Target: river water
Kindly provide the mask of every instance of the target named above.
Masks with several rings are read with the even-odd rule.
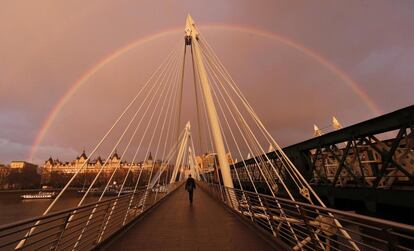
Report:
[[[51,199],[27,200],[23,200],[19,197],[23,194],[32,193],[38,193],[36,192],[0,192],[0,225],[1,225],[41,215],[48,206],[53,200]],[[59,200],[52,211],[56,211],[70,208],[75,207],[80,200],[82,195],[77,194],[76,191],[67,191]],[[90,197],[86,202],[97,200],[97,197]]]

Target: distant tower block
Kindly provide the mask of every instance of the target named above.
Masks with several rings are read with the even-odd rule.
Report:
[[[332,125],[335,130],[338,130],[342,128],[341,124],[339,122],[335,116],[333,116],[332,119]]]
[[[323,134],[322,130],[318,128],[318,126],[314,124],[313,126],[314,128],[314,136],[317,137],[322,135]]]

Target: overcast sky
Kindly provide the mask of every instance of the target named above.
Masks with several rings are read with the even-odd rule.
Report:
[[[96,0],[46,1],[0,0],[0,163],[27,159],[36,136],[53,108],[71,86],[89,70],[107,56],[134,41],[168,30],[184,27],[187,13],[191,13],[204,36],[210,43],[272,134],[281,145],[286,146],[312,137],[314,123],[324,127],[330,124],[331,118],[334,114],[345,127],[378,115],[345,83],[344,79],[318,60],[285,42],[261,35],[257,32],[277,35],[318,55],[355,81],[377,106],[381,114],[414,104],[414,1],[363,0],[357,1],[284,1],[266,0],[156,1]],[[182,39],[183,32],[175,32],[135,47],[106,65],[90,78],[64,106],[45,135],[33,160],[39,163],[51,155],[66,160],[71,160],[85,148],[89,152],[139,85],[143,84],[171,49]],[[203,27],[216,24],[234,26],[244,29],[218,29]]]

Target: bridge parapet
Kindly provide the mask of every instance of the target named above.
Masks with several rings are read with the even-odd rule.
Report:
[[[0,226],[0,250],[90,250],[100,245],[130,225],[152,208],[156,206],[166,198],[170,194],[178,188],[182,183],[169,184],[168,190],[164,191],[142,189],[120,196],[86,204],[82,206],[52,213],[22,221]],[[16,248],[17,243],[25,243],[20,247]]]
[[[413,250],[414,244],[414,226],[394,222],[314,205],[242,190],[220,186],[216,184],[200,183],[200,187],[207,191],[211,196],[224,203],[228,208],[258,229],[262,231],[282,249],[305,250]],[[232,200],[228,200],[229,195],[233,196]]]

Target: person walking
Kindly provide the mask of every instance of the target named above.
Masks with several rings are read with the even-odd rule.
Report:
[[[186,189],[189,195],[189,199],[191,205],[193,201],[193,193],[194,189],[196,189],[195,181],[191,176],[191,174],[190,173],[186,182],[185,189],[185,191]]]

